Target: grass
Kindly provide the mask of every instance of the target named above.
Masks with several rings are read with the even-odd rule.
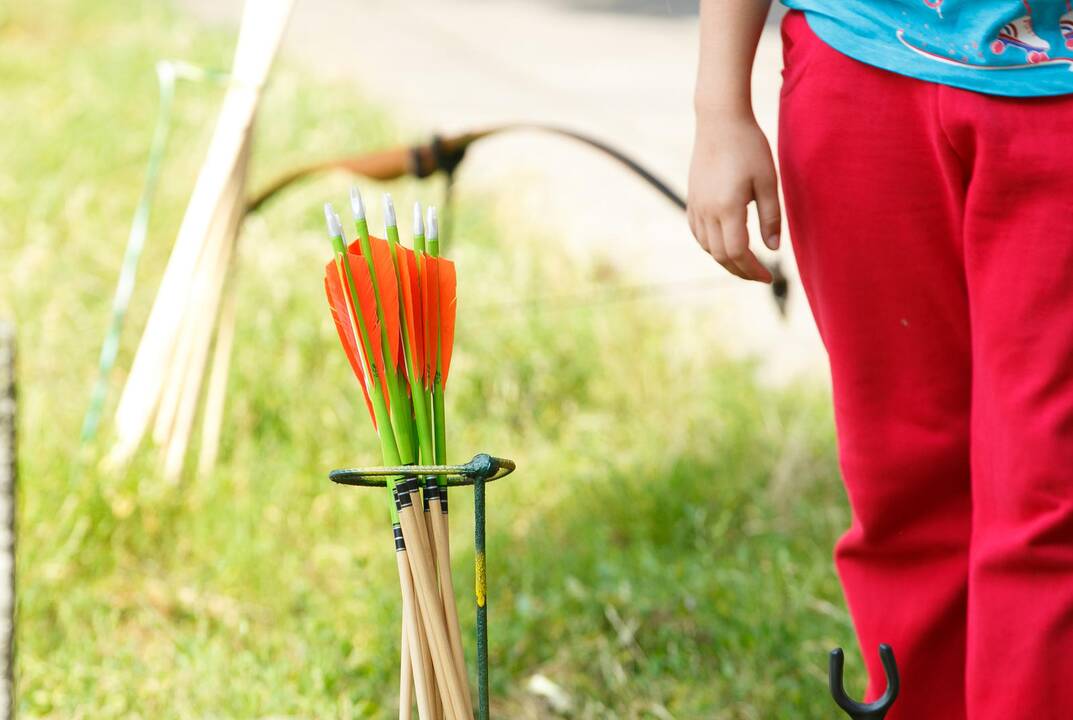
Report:
[[[377,453],[323,300],[319,278],[328,250],[318,214],[321,200],[344,200],[347,180],[330,177],[293,190],[247,224],[242,243],[239,324],[221,463],[215,475],[164,486],[148,450],[123,474],[98,469],[107,441],[80,449],[77,440],[156,109],[153,62],[165,56],[226,68],[233,37],[204,29],[157,2],[47,0],[0,10],[0,78],[9,110],[0,143],[0,313],[17,319],[21,351],[21,471],[17,674],[19,715],[26,718],[390,717],[395,697],[398,607],[383,496],[329,486],[329,468],[372,461]],[[502,300],[565,294],[602,283],[630,283],[599,262],[572,266],[547,238],[504,235],[507,219],[490,215],[482,198],[462,198],[452,253],[461,268],[460,346],[448,396],[456,460],[483,449],[514,457],[522,468],[514,479],[490,488],[489,568],[495,717],[549,717],[545,701],[526,690],[531,677],[541,675],[562,690],[570,718],[833,718],[824,687],[825,651],[853,637],[829,559],[832,542],[848,520],[834,457],[830,414],[822,393],[805,388],[779,392],[756,386],[750,365],[723,357],[697,328],[703,313],[646,302],[569,308]],[[259,180],[301,158],[382,145],[404,137],[390,118],[345,87],[325,86],[283,63],[267,95],[254,163]],[[220,101],[220,89],[184,83],[178,92],[176,125],[118,367],[127,369]],[[458,491],[453,501],[457,584],[464,593],[470,576],[468,493]],[[396,202],[437,199],[431,188],[399,183]],[[462,597],[464,632],[472,630],[473,612]]]

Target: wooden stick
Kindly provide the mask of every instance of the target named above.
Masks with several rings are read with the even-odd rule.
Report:
[[[0,321],[0,718],[8,720],[14,716],[14,663],[16,579],[16,506],[18,465],[17,460],[17,422],[16,343],[14,327]]]
[[[197,269],[198,277],[180,333],[179,351],[172,361],[168,381],[153,438],[160,445],[165,480],[175,481],[181,473],[185,458],[185,452],[198,402],[200,398],[201,384],[217,313],[223,273],[230,261],[229,243],[219,242],[213,259],[206,262],[207,267]]]
[[[416,692],[419,717],[423,720],[430,720],[430,699],[428,695],[428,686],[420,651],[414,652],[415,648],[419,648],[417,610],[415,606],[414,587],[407,549],[396,552],[398,569],[402,594],[404,632],[409,633],[405,643],[410,649],[410,664],[413,675],[413,685]],[[410,715],[408,705],[405,710],[407,719]],[[400,718],[403,713],[400,708]]]
[[[429,715],[432,720],[443,720],[443,689],[436,683],[435,670],[426,633],[419,613],[415,611],[416,630],[413,640],[413,646],[417,651],[416,659],[423,667],[426,689],[429,700]]]
[[[205,477],[215,466],[218,455],[226,398],[227,385],[237,320],[237,281],[235,269],[237,265],[237,258],[233,253],[231,263],[231,268],[225,283],[225,295],[222,305],[217,329],[203,419],[198,464],[198,474]]]
[[[426,530],[430,539],[433,533],[431,514],[429,510],[424,511],[424,518],[426,525]],[[443,705],[442,698],[436,697],[439,701],[434,709],[438,718],[443,718]]]
[[[434,501],[429,505],[434,517],[432,536],[435,541],[441,595],[454,659],[463,679],[468,680],[460,629],[450,561],[450,540],[448,516],[448,490],[443,478],[437,478],[439,493],[433,493]],[[441,465],[447,463],[447,454],[443,379],[440,374],[443,369],[443,356],[442,318],[439,298],[435,298],[435,317],[428,320],[431,331],[425,342],[434,343],[436,360],[434,369],[431,394],[434,448],[434,462]],[[427,222],[423,229],[427,231],[427,250],[430,258],[439,258],[440,252],[439,223],[436,208],[431,206],[427,210]],[[468,682],[463,685],[468,717],[473,717],[473,703]],[[415,213],[414,226],[422,226],[420,215]],[[435,273],[438,278],[438,261],[435,261]]]
[[[399,720],[412,720],[413,688],[413,668],[411,664],[410,644],[411,640],[409,632],[410,622],[409,613],[404,609],[401,623],[400,658],[399,712]],[[405,609],[405,597],[403,601]]]
[[[198,276],[204,280],[198,286],[200,301],[192,304],[187,314],[190,320],[187,324],[188,331],[193,335],[193,348],[180,386],[182,393],[173,429],[168,439],[164,459],[164,478],[173,482],[181,475],[201,393],[202,381],[218,313],[223,286],[228,275],[238,231],[244,212],[245,167],[249,156],[249,144],[243,151],[229,191],[229,195],[223,206],[228,210],[223,225],[213,229],[220,233],[218,256],[203,271],[199,268]]]
[[[112,466],[125,463],[138,448],[160,402],[167,368],[173,355],[194,280],[194,273],[218,208],[248,141],[262,88],[277,50],[294,0],[252,0],[245,5],[232,71],[232,82],[226,94],[208,150],[193,191],[116,412],[117,441],[108,458]]]
[[[428,536],[431,539],[434,533],[430,509],[426,509],[423,514],[423,518]],[[438,569],[436,566],[436,553],[432,552],[433,562],[433,571],[438,574]],[[440,599],[441,603],[442,608],[442,599]],[[449,640],[449,633],[448,638]]]
[[[447,520],[447,515],[442,512],[440,500],[436,498],[430,503],[430,512],[435,542],[436,560],[439,573],[439,586],[452,652],[456,666],[462,670],[462,677],[466,680],[464,698],[468,714],[472,718],[473,710],[461,638],[461,633],[451,571],[449,535]]]
[[[419,608],[430,643],[437,681],[443,683],[448,699],[449,717],[464,718],[463,682],[454,663],[437,590],[427,539],[422,537],[423,530],[411,504],[400,509],[399,516],[403,534],[406,539],[411,569],[414,578]]]
[[[206,322],[206,313],[212,313],[211,294],[220,265],[227,251],[227,227],[233,214],[234,192],[241,177],[237,168],[231,175],[224,195],[216,207],[192,273],[186,302],[179,320],[174,348],[161,369],[162,382],[152,435],[154,442],[162,446],[167,444],[172,435],[183,397],[188,373],[207,325],[211,328],[215,323],[215,314]],[[247,155],[244,147],[242,157]]]
[[[437,660],[433,660],[427,627],[422,614],[426,612],[423,607],[421,612],[417,616],[418,635],[421,639],[421,650],[422,656],[425,660],[426,672],[430,682],[429,692],[432,700],[432,716],[439,720],[445,717],[454,718],[450,711],[451,705],[450,685],[441,677],[443,670],[437,670],[438,666]],[[427,543],[427,538],[417,538],[421,541],[418,545]],[[411,563],[418,560],[410,553]],[[427,545],[422,551],[427,557]],[[407,500],[417,495],[406,495]],[[438,614],[436,619],[440,619]]]
[[[418,681],[423,683],[428,703],[426,716],[428,720],[443,720],[443,701],[440,696],[444,690],[437,685],[435,674],[435,668],[432,658],[427,635],[418,605],[412,578],[412,572],[408,566],[407,570],[411,572],[411,592],[407,597],[410,603],[412,614],[410,633],[410,648],[411,658]],[[408,554],[407,558],[409,563],[411,558]]]
[[[421,655],[425,662],[427,676],[430,684],[429,691],[432,702],[431,712],[434,720],[442,720],[445,716],[445,708],[450,708],[450,699],[447,693],[447,688],[444,682],[436,682],[435,665],[432,658],[427,632],[419,614],[417,621],[419,632]],[[412,497],[417,497],[415,492]]]

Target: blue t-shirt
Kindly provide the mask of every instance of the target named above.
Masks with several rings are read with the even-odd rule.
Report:
[[[1041,96],[1073,93],[1073,0],[782,0],[786,6],[804,11],[809,23],[818,36],[835,49],[857,60],[905,75],[985,93],[1013,96]]]

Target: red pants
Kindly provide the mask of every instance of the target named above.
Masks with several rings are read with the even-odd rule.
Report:
[[[836,562],[869,668],[872,697],[885,684],[876,649],[880,641],[892,644],[902,670],[903,693],[888,720],[1035,720],[1073,717],[1073,98],[1013,99],[982,95],[907,78],[857,62],[831,49],[813,35],[802,15],[792,12],[783,24],[785,69],[780,122],[780,161],[788,220],[802,281],[830,358],[840,461],[855,519],[836,549]]]

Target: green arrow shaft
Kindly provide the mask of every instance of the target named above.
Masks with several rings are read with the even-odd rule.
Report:
[[[363,218],[358,218],[355,223],[361,250],[370,272],[377,309],[377,316],[381,331],[381,343],[384,350],[385,363],[390,355],[388,333],[384,318],[383,305],[379,282],[372,253],[367,221]],[[405,462],[413,462],[417,460],[414,445],[412,426],[407,413],[397,412],[392,416],[394,430],[398,441],[399,451]],[[389,363],[384,372],[387,379],[387,392],[392,408],[406,408],[408,404],[397,369]]]
[[[430,438],[430,446],[428,450],[428,461],[438,463],[442,461],[436,459],[436,447],[439,425],[435,416],[433,393],[431,383],[426,383],[421,389],[421,397],[425,405],[425,414],[429,417],[433,432]],[[419,272],[424,273],[426,269],[423,259],[426,251],[426,239],[423,232],[415,231],[414,238],[414,247],[417,258]],[[420,213],[418,209],[415,215],[416,220],[420,221]],[[437,347],[439,345],[437,327]],[[423,362],[423,358],[418,358],[418,362]],[[441,477],[441,481],[446,480]]]
[[[441,374],[441,363],[442,341],[440,327],[436,327],[435,339],[437,346],[437,365],[434,378],[432,394],[435,458],[437,464],[447,463],[444,389]],[[439,257],[440,247],[438,233],[430,233],[428,240],[428,247],[429,255],[433,257]],[[441,492],[446,492],[446,477],[440,477]]]
[[[427,406],[424,401],[424,390],[418,372],[417,359],[414,354],[414,342],[410,335],[408,323],[403,320],[401,327],[407,377],[409,382],[419,445],[422,457],[431,460],[434,456],[429,415]],[[401,283],[402,274],[399,270],[400,259],[398,253],[399,237],[397,225],[389,225],[386,232],[399,285],[400,312],[404,319],[406,310]]]

